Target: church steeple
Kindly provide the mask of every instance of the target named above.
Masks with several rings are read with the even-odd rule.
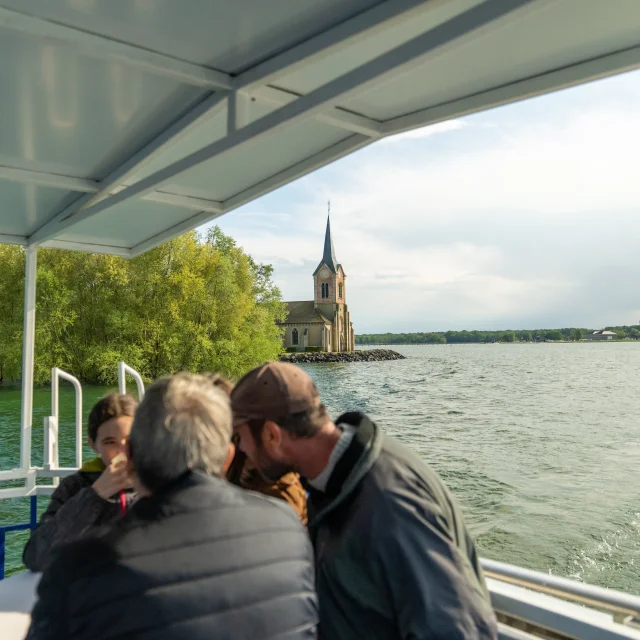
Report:
[[[325,237],[323,257],[322,261],[334,274],[337,273],[337,268],[338,264],[335,256],[335,252],[331,235],[330,221],[330,217],[328,214]]]

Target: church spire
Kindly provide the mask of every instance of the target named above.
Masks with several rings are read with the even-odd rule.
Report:
[[[337,261],[335,256],[335,252],[331,235],[330,222],[330,200],[328,203],[328,214],[326,231],[325,236],[324,249],[322,262],[328,266],[333,273],[337,273]]]

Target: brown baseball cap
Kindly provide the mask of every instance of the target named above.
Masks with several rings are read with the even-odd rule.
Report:
[[[231,396],[234,426],[245,423],[252,419],[274,420],[281,417],[301,412],[320,405],[319,393],[311,377],[300,368],[292,364],[284,362],[268,362],[245,375],[234,387]]]

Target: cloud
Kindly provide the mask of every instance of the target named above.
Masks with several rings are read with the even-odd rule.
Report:
[[[312,295],[311,276],[322,254],[327,198],[332,201],[332,225],[337,255],[348,275],[348,299],[357,332],[582,325],[590,327],[638,321],[640,304],[633,299],[640,273],[637,244],[640,232],[639,199],[636,184],[637,150],[640,146],[638,74],[632,74],[404,134],[375,144],[222,219],[220,225],[257,259],[272,263],[286,299],[308,299]]]
[[[395,143],[410,140],[417,140],[426,138],[438,134],[461,129],[467,125],[465,121],[460,119],[456,119],[435,124],[429,126],[411,130],[387,137],[381,140],[379,144],[384,144]]]

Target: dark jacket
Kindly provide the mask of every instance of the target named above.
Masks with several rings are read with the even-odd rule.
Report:
[[[329,480],[325,494],[309,488],[309,529],[316,555],[316,582],[320,607],[319,633],[323,640],[452,640],[493,639],[497,637],[496,622],[474,544],[455,501],[434,471],[410,450],[382,433],[379,427],[362,414],[354,413],[342,416],[337,423],[357,426],[356,433],[349,447],[339,460]]]
[[[23,562],[30,570],[39,572],[44,570],[50,563],[55,551],[60,545],[77,539],[89,533],[96,528],[108,524],[120,515],[120,507],[118,499],[104,500],[92,489],[92,485],[106,468],[100,457],[86,463],[78,472],[64,478],[52,494],[50,503],[41,517],[38,525],[32,532],[23,552]],[[127,501],[130,506],[135,497],[132,492],[127,492]]]
[[[89,537],[63,548],[42,577],[27,640],[111,639],[128,638],[155,640],[174,639],[259,640],[310,640],[316,638],[317,606],[314,585],[313,551],[307,536],[295,513],[282,502],[237,488],[224,480],[190,472],[164,491],[136,502],[127,514],[113,523],[104,535]]]

